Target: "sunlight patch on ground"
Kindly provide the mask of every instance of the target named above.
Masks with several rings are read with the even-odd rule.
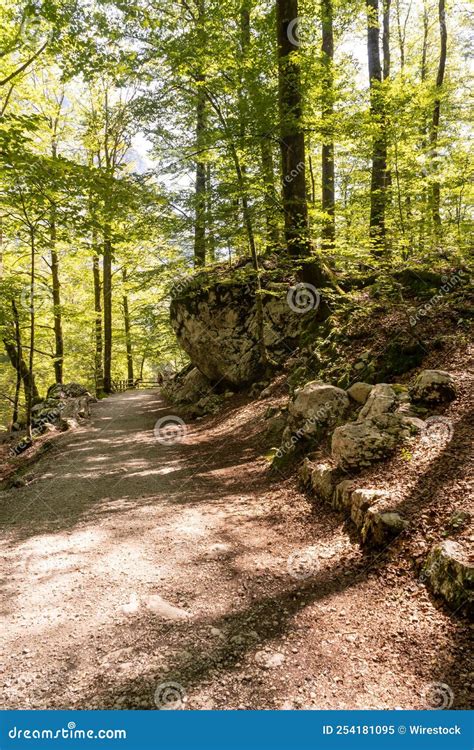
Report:
[[[209,516],[202,513],[198,510],[192,509],[186,509],[175,518],[168,526],[169,531],[175,533],[177,538],[182,536],[189,537],[204,537],[208,534],[209,522]]]

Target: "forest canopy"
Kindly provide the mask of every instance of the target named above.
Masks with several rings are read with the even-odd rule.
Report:
[[[185,278],[207,265],[249,258],[257,275],[261,256],[278,251],[293,258],[318,257],[322,266],[346,272],[408,264],[428,269],[468,257],[472,163],[469,157],[469,14],[467,4],[432,0],[325,0],[318,2],[231,0],[142,0],[109,2],[45,0],[0,0],[0,332],[3,349],[0,360],[0,425],[28,419],[33,403],[53,382],[80,381],[99,395],[112,392],[115,380],[156,377],[160,367],[185,363],[168,323],[169,300]]]

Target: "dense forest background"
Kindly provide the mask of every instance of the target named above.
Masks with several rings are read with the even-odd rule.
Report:
[[[322,0],[318,2],[231,0],[76,2],[1,0],[0,63],[0,335],[4,346],[0,361],[0,425],[27,419],[35,399],[53,382],[80,381],[98,394],[111,392],[114,380],[155,377],[160,367],[184,364],[168,321],[169,300],[187,277],[205,265],[251,258],[257,275],[261,256],[276,251],[298,258],[321,258],[321,267],[347,272],[407,265],[427,269],[460,263],[468,254],[470,165],[469,156],[469,13],[467,4],[427,0]]]

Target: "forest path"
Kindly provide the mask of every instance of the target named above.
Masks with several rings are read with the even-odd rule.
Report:
[[[156,421],[170,412],[156,390],[119,393],[93,406],[91,423],[61,437],[35,466],[29,485],[0,494],[0,522],[4,531],[1,549],[4,562],[1,611],[3,640],[2,675],[3,708],[155,708],[176,697],[188,708],[417,708],[426,705],[425,689],[433,681],[453,683],[464,655],[456,643],[456,624],[431,602],[422,586],[406,581],[406,572],[386,567],[380,574],[351,538],[338,515],[326,509],[314,513],[292,479],[269,476],[260,429],[265,404],[234,398],[219,416],[189,425],[180,443],[163,445],[153,432]],[[453,685],[460,708],[463,700]]]

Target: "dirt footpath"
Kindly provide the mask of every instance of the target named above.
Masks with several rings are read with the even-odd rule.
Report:
[[[115,395],[93,406],[91,424],[60,438],[32,470],[33,476],[27,486],[0,493],[2,576],[1,605],[2,649],[2,708],[146,708],[233,709],[306,708],[432,708],[436,689],[455,708],[467,708],[472,674],[467,663],[468,625],[435,603],[394,547],[379,557],[364,553],[338,513],[318,505],[315,510],[290,478],[269,475],[261,432],[264,403],[232,399],[223,413],[181,429],[180,443],[153,430],[156,422],[170,412],[156,391],[129,392]]]

